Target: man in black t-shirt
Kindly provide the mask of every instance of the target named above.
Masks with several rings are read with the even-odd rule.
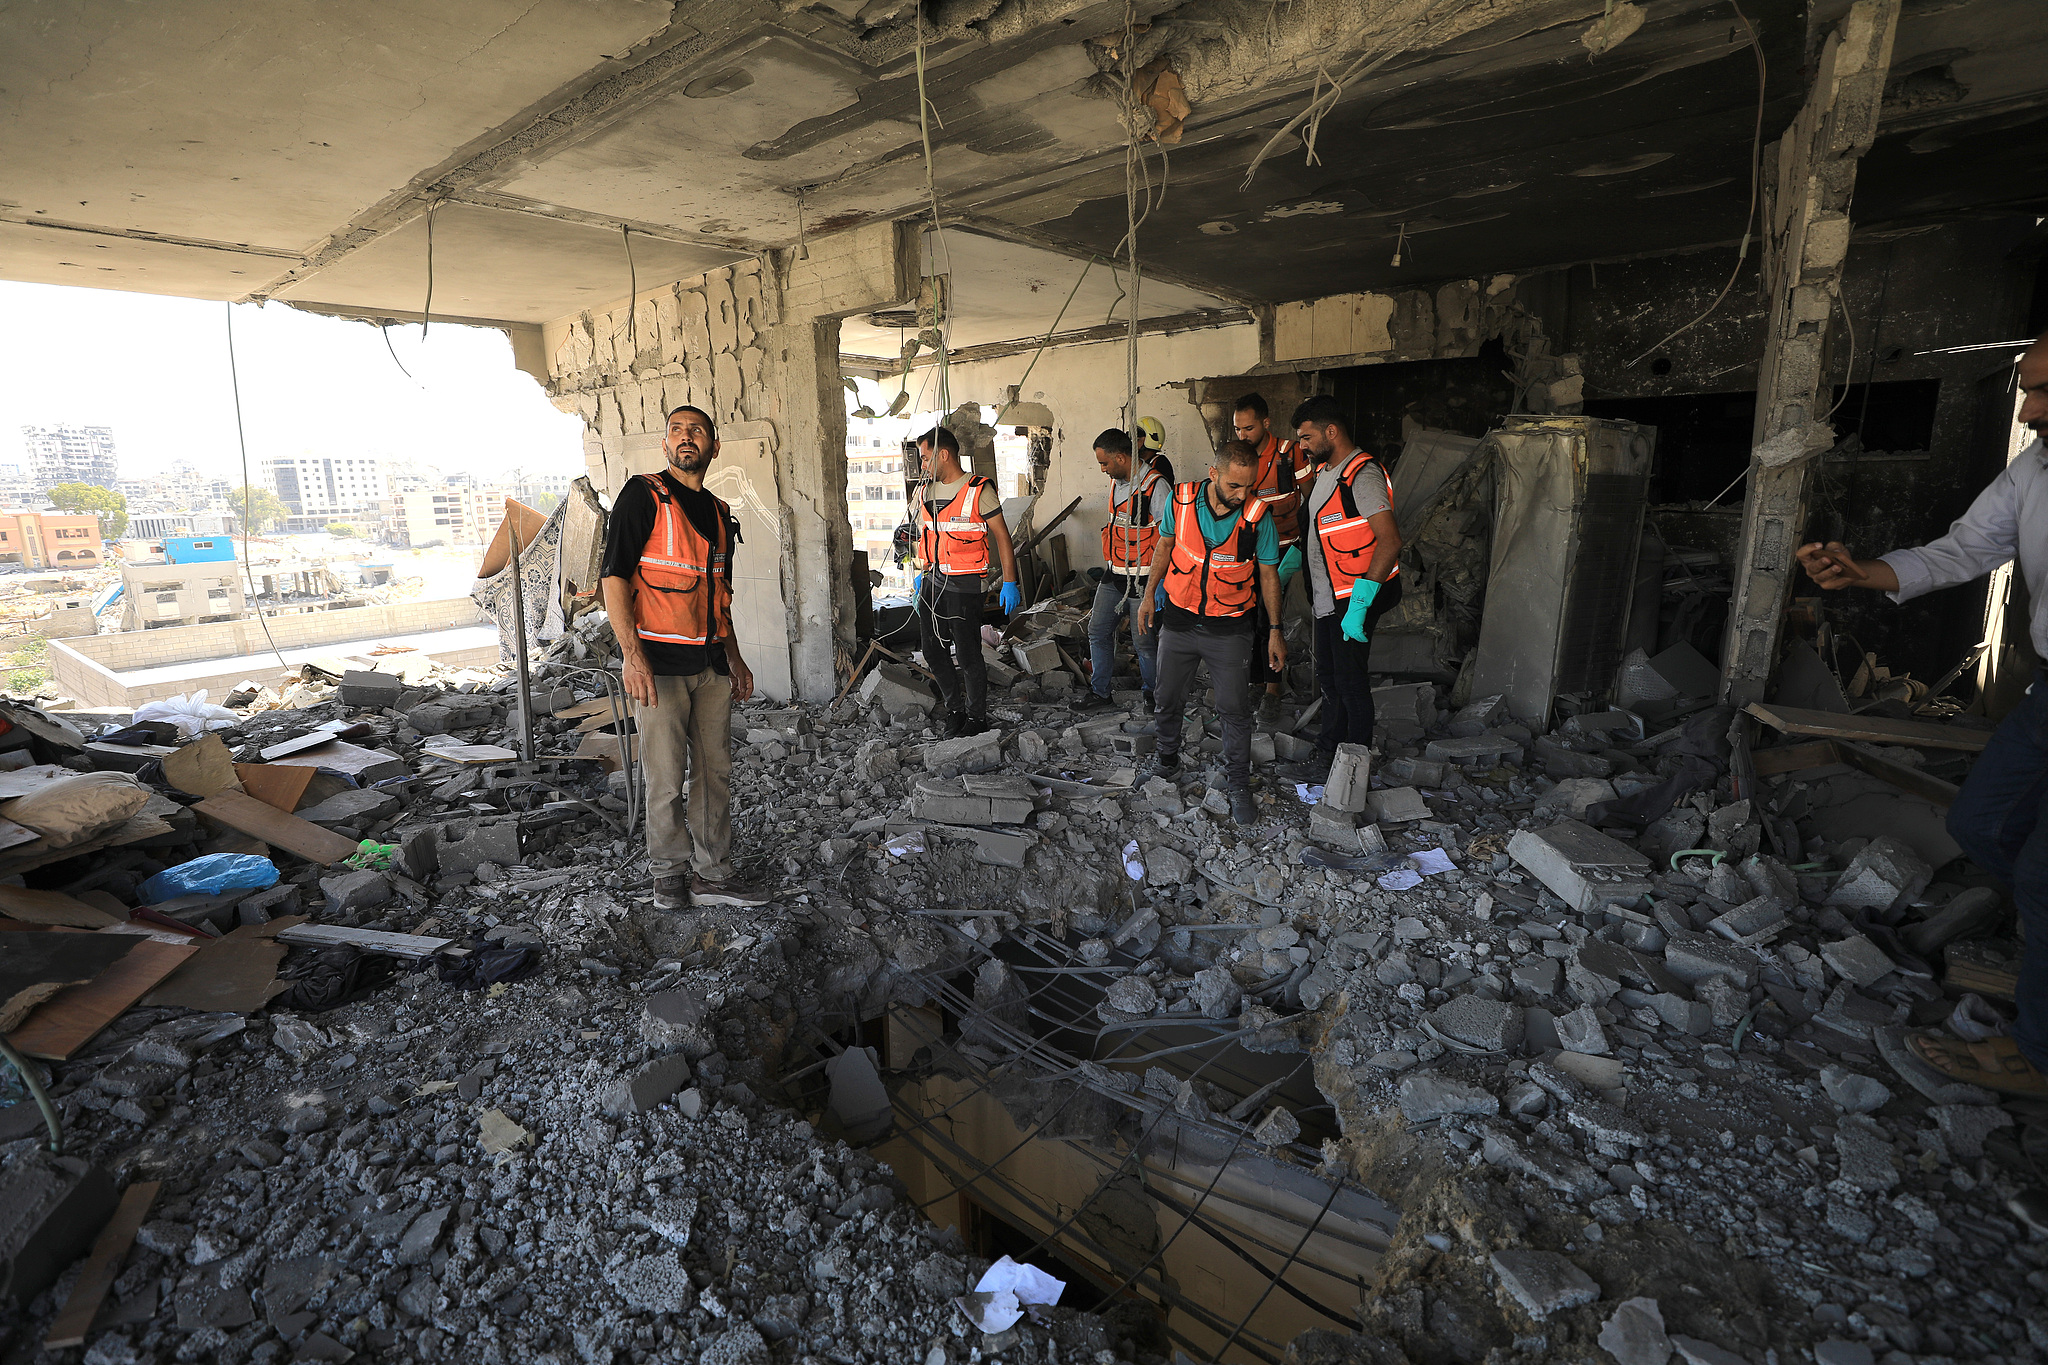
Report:
[[[739,531],[725,504],[704,488],[704,474],[719,449],[711,417],[692,406],[670,412],[663,446],[668,466],[657,475],[633,477],[619,494],[609,520],[601,583],[605,606],[621,651],[623,688],[639,706],[636,723],[647,798],[647,839],[656,908],[679,911],[693,904],[760,905],[771,897],[737,879],[730,858],[731,706],[752,696],[753,678],[740,654],[731,619],[731,569]]]

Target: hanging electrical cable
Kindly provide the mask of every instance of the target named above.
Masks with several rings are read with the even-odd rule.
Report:
[[[225,308],[227,348],[243,480],[242,559],[248,586],[249,603],[282,670],[289,672],[290,667],[271,636],[257,590],[250,550],[252,489],[242,407],[239,395],[239,380],[234,339],[233,316],[233,301],[224,303]]]
[[[935,181],[935,165],[930,134],[930,120],[937,115],[927,93],[925,32],[920,4],[916,6],[915,63],[920,132],[925,171],[925,185],[931,220],[931,240],[927,250],[934,273],[938,273],[940,252],[946,254],[945,278],[951,282],[950,251],[944,240]],[[940,287],[935,284],[930,289],[933,325],[939,331],[938,368],[940,412],[951,413],[949,362],[952,309],[950,296],[942,299]]]
[[[1699,314],[1664,337],[1624,366],[1631,369],[1704,320],[1720,306],[1741,274],[1753,238],[1761,236],[1767,227],[1757,222],[1761,188],[1761,148],[1767,89],[1767,61],[1754,25],[1735,0],[1730,0],[1731,6],[1745,27],[1757,70],[1757,105],[1753,132],[1750,180],[1750,200],[1736,261],[1727,280],[1712,301]]]
[[[1145,462],[1145,434],[1140,427],[1138,368],[1138,326],[1140,306],[1140,277],[1137,256],[1137,163],[1141,157],[1137,127],[1135,49],[1135,0],[1126,0],[1123,47],[1125,118],[1127,132],[1126,181],[1127,230],[1124,241],[1127,285],[1127,400],[1126,413],[1127,427],[1140,463]]]
[[[422,341],[428,334],[434,285],[434,225],[438,201],[432,201],[426,210],[426,278],[425,295],[422,311]]]

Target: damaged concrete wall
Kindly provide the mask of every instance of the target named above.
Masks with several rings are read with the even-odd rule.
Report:
[[[835,651],[852,639],[851,538],[844,497],[845,408],[838,372],[838,319],[846,314],[900,303],[915,293],[916,259],[913,235],[892,223],[815,240],[801,256],[783,251],[656,288],[545,326],[552,401],[586,422],[585,456],[592,483],[610,499],[633,474],[659,469],[666,412],[686,403],[705,408],[720,425],[723,468],[715,466],[710,480],[741,516],[746,542],[736,569],[735,608],[740,640],[764,692],[775,698],[828,699],[837,685]],[[776,562],[772,576],[763,571],[764,555]]]

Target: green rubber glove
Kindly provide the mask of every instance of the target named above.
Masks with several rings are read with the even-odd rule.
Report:
[[[1291,579],[1303,566],[1303,555],[1300,546],[1290,546],[1277,567],[1278,578],[1283,591]]]
[[[1381,587],[1380,583],[1369,579],[1361,578],[1354,581],[1349,606],[1341,624],[1341,633],[1347,639],[1360,643],[1366,643],[1368,639],[1365,629],[1365,618]]]

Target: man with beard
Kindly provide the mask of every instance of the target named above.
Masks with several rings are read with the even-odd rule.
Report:
[[[2042,819],[2048,795],[2048,671],[2043,671],[2001,723],[1971,769],[1947,816],[1947,830],[1971,860],[2009,886],[2026,935],[2015,995],[2017,1017],[2009,1035],[1974,1041],[1933,1032],[1909,1034],[1906,1044],[1916,1057],[1948,1076],[2017,1096],[2048,1098],[2048,820]],[[1947,535],[1921,547],[1895,550],[1874,559],[1858,560],[1839,542],[1806,544],[1796,552],[1804,570],[1822,589],[1865,588],[1885,592],[1895,603],[1974,580],[2015,558],[2027,586],[2031,609],[2030,634],[2037,657],[2048,658],[2048,460],[2041,437],[2048,432],[2048,334],[2043,334],[2019,360],[2020,419],[2037,437],[1985,489]],[[1911,935],[1917,949],[1930,951],[1949,938],[1988,927],[2002,918],[1997,900],[1963,892],[1956,913],[1938,915]],[[2036,1191],[2036,1214],[2048,1200]]]
[[[1398,556],[1401,542],[1391,503],[1391,483],[1382,464],[1354,445],[1348,417],[1336,398],[1321,394],[1303,401],[1292,414],[1296,434],[1316,470],[1303,502],[1307,536],[1306,558],[1315,622],[1316,675],[1323,703],[1316,756],[1281,771],[1285,775],[1312,783],[1323,782],[1340,743],[1371,744],[1374,716],[1369,670],[1369,643],[1378,620],[1398,603],[1400,595]]]
[[[963,468],[957,436],[941,425],[916,438],[924,480],[913,493],[911,507],[917,538],[916,614],[924,660],[937,685],[948,715],[940,731],[946,739],[985,732],[987,679],[982,636],[985,576],[992,560],[999,562],[1002,574],[998,605],[1007,616],[1023,605],[1013,546],[994,482]]]
[[[1177,485],[1172,504],[1160,524],[1150,576],[1139,604],[1137,626],[1141,633],[1152,630],[1157,590],[1163,585],[1166,601],[1159,630],[1156,671],[1156,751],[1151,773],[1174,781],[1180,773],[1184,702],[1198,664],[1206,664],[1222,726],[1225,779],[1233,821],[1247,826],[1257,819],[1249,772],[1252,719],[1247,680],[1251,653],[1263,647],[1276,674],[1285,667],[1285,644],[1277,624],[1258,636],[1255,603],[1263,602],[1268,622],[1278,620],[1280,546],[1265,503],[1251,496],[1258,466],[1258,452],[1244,441],[1226,441],[1206,480]]]
[[[726,503],[704,489],[704,473],[719,451],[714,422],[701,408],[683,406],[669,413],[663,447],[667,468],[627,480],[610,516],[601,581],[606,610],[621,652],[623,688],[637,704],[638,753],[645,772],[647,842],[656,909],[678,912],[694,904],[761,905],[771,897],[739,880],[730,859],[731,706],[752,696],[753,678],[736,645],[731,607],[732,560],[739,528]]]

